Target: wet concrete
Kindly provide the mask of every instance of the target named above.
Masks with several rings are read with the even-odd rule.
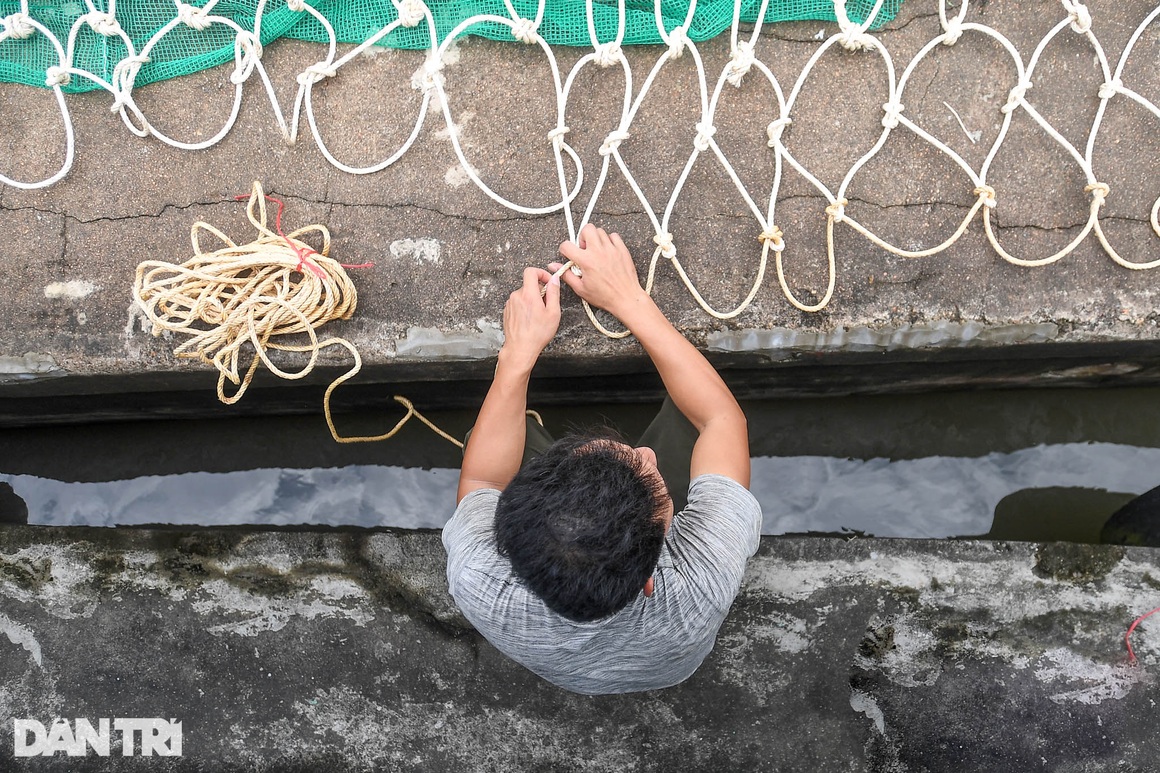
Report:
[[[293,148],[282,140],[266,97],[255,80],[246,86],[239,123],[220,145],[192,153],[130,135],[97,91],[68,97],[78,139],[76,164],[65,180],[41,191],[0,190],[0,217],[6,236],[0,260],[8,288],[0,313],[0,392],[33,421],[52,419],[57,406],[73,420],[91,410],[207,413],[187,397],[213,384],[203,365],[173,359],[173,341],[150,338],[130,303],[135,264],[146,258],[186,259],[192,222],[203,219],[244,241],[252,232],[234,198],[258,179],[287,202],[287,226],[324,222],[334,234],[333,254],[346,263],[375,262],[375,268],[353,271],[361,299],[355,318],[330,327],[356,344],[367,364],[363,385],[487,379],[504,299],[526,264],[545,264],[567,234],[562,215],[526,217],[497,206],[460,175],[444,120],[432,111],[413,149],[380,174],[354,177],[328,165],[307,132]],[[959,244],[934,259],[895,259],[843,226],[837,227],[838,289],[826,311],[806,315],[785,302],[771,267],[753,305],[733,321],[717,322],[698,308],[669,265],[659,266],[655,296],[680,329],[744,382],[780,391],[867,391],[964,385],[1157,381],[1160,346],[1154,302],[1156,273],[1118,268],[1090,236],[1065,260],[1038,270],[1010,265],[994,255],[977,220]],[[533,47],[466,39],[444,71],[453,118],[471,164],[503,195],[525,204],[546,204],[559,194],[546,133],[555,124],[546,63]],[[851,184],[849,212],[886,238],[911,246],[932,246],[949,234],[974,199],[963,171],[900,128]],[[1000,192],[996,220],[1003,245],[1022,257],[1043,257],[1076,235],[1088,212],[1079,168],[1020,111],[988,177]],[[790,151],[831,188],[879,134],[887,81],[879,57],[834,48],[806,83],[784,136]],[[903,97],[907,113],[978,167],[996,136],[1015,69],[995,43],[967,33],[953,48],[942,47],[916,70]],[[701,156],[678,202],[672,224],[682,262],[708,300],[721,308],[739,303],[758,266],[757,224],[712,155]],[[422,60],[418,52],[385,50],[367,56],[314,90],[322,131],[335,153],[347,163],[369,163],[401,143],[412,127],[420,99],[410,80]],[[1160,124],[1121,95],[1110,104],[1092,162],[1112,190],[1102,217],[1110,238],[1133,260],[1155,257],[1157,240],[1146,220],[1160,175]],[[661,208],[692,146],[698,112],[689,57],[665,67],[620,150],[653,206]],[[1080,149],[1098,105],[1099,72],[1086,39],[1067,31],[1042,54],[1028,100]],[[739,91],[727,86],[715,137],[758,201],[769,194],[774,160],[764,129],[776,114],[770,87],[753,71]],[[30,180],[53,172],[60,164],[64,134],[48,91],[0,85],[6,127],[3,171]],[[825,285],[824,199],[796,173],[786,170],[775,220],[786,234],[788,282],[802,298],[818,296]],[[162,129],[187,140],[211,136],[227,116],[232,87],[222,68],[140,89],[139,102]],[[625,376],[649,371],[633,341],[608,341],[593,330],[573,298],[541,369],[545,376]],[[588,175],[575,209],[590,196],[600,159],[596,149],[613,122],[623,84],[617,71],[592,68],[578,77],[566,119]],[[1006,33],[1027,59],[1038,40],[1064,15],[1058,3],[993,0],[972,6],[969,17]],[[836,31],[832,22],[769,26],[756,49],[787,92],[821,38]],[[615,172],[597,202],[595,220],[624,234],[644,274],[654,235],[639,202]],[[932,0],[909,0],[879,35],[900,69],[940,30]],[[1093,28],[1113,66],[1149,1],[1096,5]],[[293,104],[294,75],[320,55],[317,46],[283,40],[269,46],[264,59],[283,105]],[[1138,44],[1124,81],[1150,99],[1160,95],[1160,75],[1146,65],[1159,43],[1150,31]],[[318,397],[273,396],[274,377],[265,374],[253,396],[279,411]],[[728,60],[726,39],[702,44],[710,84]],[[627,51],[639,84],[660,52],[644,47]],[[324,383],[345,363],[332,351],[313,384]],[[975,144],[961,131],[948,105],[980,136]],[[584,52],[561,50],[565,70]]]
[[[1144,622],[1132,636],[1139,665],[1127,665],[1123,634],[1135,617],[1153,606],[1160,580],[1160,556],[1147,549],[1050,544],[765,538],[710,658],[690,680],[668,691],[589,698],[559,691],[503,657],[468,627],[445,592],[444,559],[437,533],[408,531],[307,532],[86,530],[6,526],[0,529],[0,760],[10,770],[396,770],[546,770],[1013,771],[1151,771],[1160,745],[1154,733],[1160,646],[1155,623]],[[12,719],[33,718],[47,725],[56,717],[162,717],[182,721],[182,758],[124,759],[114,743],[113,756],[13,758]]]

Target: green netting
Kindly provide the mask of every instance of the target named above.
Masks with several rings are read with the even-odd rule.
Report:
[[[220,22],[201,32],[180,23],[158,41],[134,82],[141,85],[198,71],[234,60],[236,31]],[[390,0],[321,0],[311,3],[333,25],[339,42],[359,44],[399,17]],[[24,39],[10,38],[0,42],[0,81],[44,87],[47,68],[61,65],[60,56],[50,38],[37,32]],[[173,0],[116,0],[115,17],[138,51],[177,14]],[[101,35],[88,24],[79,25],[71,65],[111,82],[114,68],[127,54],[125,44],[116,36]],[[548,0],[539,33],[552,45],[590,46],[585,0]],[[311,14],[288,9],[282,0],[267,3],[261,18],[261,42],[265,44],[282,37],[327,43],[327,31]],[[429,0],[440,42],[462,21],[481,13],[510,18],[502,0]],[[28,3],[29,16],[49,29],[66,48],[76,19],[91,10],[80,0]],[[729,28],[733,18],[734,0],[700,0],[687,34],[694,41],[706,40]],[[770,0],[764,22],[799,20],[836,21],[833,0]],[[627,0],[624,44],[660,44],[652,0]],[[228,18],[247,31],[253,31],[259,0],[222,0],[212,7],[212,15]],[[384,46],[411,49],[429,48],[431,36],[425,21],[414,28],[399,27],[379,43]],[[614,39],[619,25],[616,0],[595,0],[594,11],[595,26],[601,42]],[[670,30],[684,23],[688,1],[662,0],[665,29]],[[496,23],[476,23],[467,33],[502,41],[512,41],[511,27]],[[874,6],[873,0],[849,0],[847,11],[852,21],[863,21]],[[72,93],[100,88],[94,81],[77,75],[63,88]],[[885,0],[874,27],[892,19],[903,0]],[[512,0],[521,18],[535,18],[538,5],[536,0]],[[741,20],[753,22],[760,9],[760,0],[742,0]],[[22,11],[19,0],[0,0],[0,18]],[[95,4],[98,9],[107,10],[106,0]]]

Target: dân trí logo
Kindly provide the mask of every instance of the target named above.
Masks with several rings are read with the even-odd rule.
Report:
[[[69,756],[86,756],[91,748],[99,756],[109,756],[114,733],[119,734],[122,756],[182,756],[182,723],[176,719],[144,718],[98,718],[96,728],[88,718],[65,719],[56,717],[47,727],[36,719],[13,719],[15,757],[50,756],[63,752]]]

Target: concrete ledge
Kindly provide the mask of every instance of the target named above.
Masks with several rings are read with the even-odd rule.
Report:
[[[1128,666],[1122,637],[1131,620],[1154,605],[1160,583],[1160,551],[1053,544],[765,538],[712,656],[692,679],[668,691],[593,699],[559,691],[507,660],[465,625],[446,594],[438,533],[397,531],[292,532],[2,528],[0,532],[0,737],[0,760],[4,769],[38,771],[560,770],[999,771],[1141,771],[1154,769],[1160,745],[1155,733],[1160,639],[1147,621],[1133,634],[1140,665]],[[182,758],[123,758],[115,740],[111,756],[13,758],[12,719],[31,718],[47,724],[54,718],[173,717],[183,722]]]

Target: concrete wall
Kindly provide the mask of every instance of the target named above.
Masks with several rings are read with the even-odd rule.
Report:
[[[434,532],[352,532],[158,531],[5,527],[0,533],[0,755],[4,769],[17,771],[226,770],[515,770],[1042,771],[1151,771],[1160,746],[1154,731],[1160,642],[1153,622],[1144,622],[1132,636],[1139,665],[1128,665],[1123,635],[1131,621],[1156,603],[1160,564],[1155,550],[1052,544],[765,538],[709,659],[693,677],[673,689],[626,696],[584,697],[558,690],[506,659],[466,625],[445,590],[443,551]],[[13,758],[12,719],[36,719],[48,726],[54,718],[155,717],[182,721],[182,757],[123,758],[114,733],[111,756]]]

